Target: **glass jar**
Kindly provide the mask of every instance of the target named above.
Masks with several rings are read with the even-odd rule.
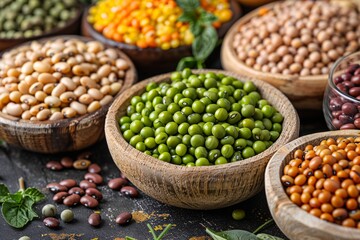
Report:
[[[323,111],[327,126],[330,130],[347,129],[360,129],[360,52],[356,52],[338,59],[332,67],[328,79],[328,84],[325,91],[323,101]]]

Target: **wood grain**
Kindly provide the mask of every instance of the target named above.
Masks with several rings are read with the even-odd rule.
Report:
[[[243,17],[234,24],[225,36],[221,51],[221,62],[224,69],[265,81],[271,84],[283,92],[298,109],[321,109],[323,96],[328,79],[327,75],[298,76],[294,75],[289,75],[275,74],[258,71],[249,67],[239,60],[233,46],[233,39],[239,28],[250,21],[254,17],[258,14],[258,10],[256,9]],[[279,3],[271,3],[261,7],[263,7],[271,9],[275,5]]]
[[[302,149],[308,144],[318,145],[322,140],[330,137],[334,138],[343,137],[356,137],[360,135],[360,130],[339,130],[341,131],[322,132],[304,136],[297,139],[287,144],[279,149],[270,160],[265,173],[265,188],[268,205],[271,213],[277,225],[288,238],[292,240],[350,240],[360,239],[360,230],[340,226],[320,219],[308,213],[293,203],[291,201],[286,194],[280,180],[284,166],[291,160],[295,150],[300,148]]]
[[[0,138],[9,144],[32,151],[44,153],[53,153],[78,150],[88,147],[104,137],[104,126],[106,113],[111,103],[110,103],[98,110],[98,111],[75,118],[52,121],[36,121],[23,120],[0,112]],[[118,50],[119,55],[129,63],[130,67],[127,71],[124,80],[123,85],[120,91],[114,98],[119,95],[137,81],[137,75],[135,67],[129,58],[122,52]],[[91,39],[73,35],[60,36],[64,39],[70,39],[75,38],[84,41],[91,41]],[[57,39],[60,37],[52,37],[38,40],[40,42]],[[31,43],[29,42],[22,45]]]
[[[177,48],[172,48],[168,50],[163,50],[160,48],[140,48],[135,45],[127,44],[115,41],[105,37],[100,33],[94,29],[92,25],[87,21],[88,12],[89,8],[87,8],[84,13],[82,20],[82,35],[93,38],[110,46],[116,47],[120,49],[128,55],[134,62],[136,66],[140,68],[144,71],[149,71],[154,72],[154,68],[158,70],[157,72],[166,72],[170,69],[175,69],[177,63],[181,58],[192,55],[191,46],[181,46]],[[227,31],[240,16],[241,14],[241,10],[236,0],[231,0],[230,2],[233,15],[230,21],[222,25],[218,30],[218,34],[220,38],[224,37],[224,36]]]
[[[136,84],[116,99],[110,108],[106,118],[105,131],[108,146],[113,159],[119,168],[130,180],[136,186],[146,194],[162,202],[179,207],[193,209],[214,209],[229,206],[247,199],[253,196],[263,188],[264,173],[267,162],[276,150],[299,135],[299,118],[294,108],[286,97],[279,91],[267,83],[254,79],[244,77],[240,75],[224,71],[212,70],[198,70],[194,73],[199,73],[211,71],[228,75],[244,81],[251,80],[255,83],[263,97],[269,101],[284,117],[283,130],[279,138],[270,148],[254,157],[238,162],[221,165],[190,168],[166,163],[145,154],[130,146],[121,135],[118,123],[118,119],[126,113],[126,108],[129,104],[132,96],[143,93],[148,82],[157,82],[169,81],[170,73],[157,76]]]

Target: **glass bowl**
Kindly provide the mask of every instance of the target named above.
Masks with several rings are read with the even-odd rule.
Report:
[[[327,126],[330,130],[347,129],[360,129],[360,52],[356,52],[341,58],[336,61],[331,70],[328,79],[328,84],[325,91],[323,101],[323,111]]]

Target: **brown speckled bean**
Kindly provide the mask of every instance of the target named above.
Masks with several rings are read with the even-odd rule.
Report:
[[[116,217],[116,223],[120,225],[125,225],[130,223],[132,219],[132,214],[128,212],[124,212],[120,214]]]
[[[98,227],[101,223],[101,215],[98,213],[93,213],[89,216],[88,221],[88,222],[91,226]]]
[[[82,196],[86,193],[85,192],[82,188],[78,187],[71,187],[73,188],[69,189],[68,193],[71,194],[76,194]]]
[[[62,203],[64,199],[68,196],[70,195],[66,192],[60,192],[56,193],[53,197],[53,201],[55,201],[57,203]]]
[[[124,178],[114,178],[116,179],[111,179],[108,183],[109,188],[113,189],[114,190],[120,190],[121,188],[122,187],[128,184],[128,181]]]
[[[103,177],[100,175],[96,173],[87,173],[86,175],[85,173],[84,179],[85,179],[98,185],[99,183],[100,185],[103,181]]]
[[[87,169],[90,165],[91,163],[92,162],[86,159],[79,159],[77,160],[73,163],[73,167],[76,169],[78,169],[82,170]]]
[[[139,193],[138,193],[137,189],[131,186],[125,186],[121,188],[120,192],[124,194],[126,196],[131,196],[129,197],[134,198],[138,197]]]
[[[50,161],[46,164],[46,168],[50,169],[51,170],[58,171],[63,169],[63,166],[59,163],[61,162],[55,161]]]
[[[60,221],[57,219],[53,217],[48,217],[44,219],[43,222],[46,227],[53,229],[58,228],[60,224]]]
[[[68,188],[59,184],[59,183],[54,182],[52,183],[47,184],[46,188],[50,190],[50,191],[54,193],[61,192],[67,192],[68,190]]]
[[[96,184],[92,182],[90,182],[87,180],[82,180],[79,185],[82,189],[95,188],[96,188]]]
[[[73,160],[69,157],[63,157],[63,159],[62,157],[60,161],[61,165],[62,165],[66,168],[72,168],[73,166]]]
[[[76,186],[77,186],[77,184],[76,180],[72,179],[67,179],[60,181],[59,184],[65,186],[71,190],[70,188],[72,188]]]
[[[77,205],[80,201],[81,196],[76,194],[72,194],[68,196],[63,200],[63,204],[69,207]]]
[[[86,207],[90,208],[94,208],[98,206],[99,205],[98,201],[94,198],[90,196],[86,195],[82,197],[81,197],[80,201],[82,205],[84,205]]]
[[[99,201],[101,201],[103,199],[103,195],[102,194],[98,189],[94,188],[87,188],[85,192],[86,194],[87,195],[88,195],[98,200]]]
[[[99,173],[101,172],[101,168],[98,164],[95,163],[91,164],[88,168],[88,172],[91,173]]]

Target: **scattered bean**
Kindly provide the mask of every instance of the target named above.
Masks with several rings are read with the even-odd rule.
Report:
[[[91,173],[99,173],[101,172],[101,168],[98,164],[95,163],[91,164],[88,168],[88,172]]]
[[[82,180],[79,185],[82,189],[95,188],[96,188],[96,184],[92,182],[90,182],[87,180]]]
[[[120,214],[116,217],[116,223],[120,225],[124,225],[129,224],[132,219],[132,214],[128,212],[124,212]]]
[[[91,165],[91,161],[84,159],[78,159],[80,160],[76,160],[73,164],[73,167],[76,169],[82,170],[86,169]]]
[[[50,204],[46,204],[42,209],[42,213],[43,217],[54,217],[56,215],[57,211],[56,207],[54,205]]]
[[[63,157],[60,161],[61,165],[66,168],[72,168],[73,166],[73,160],[69,157]]]
[[[98,213],[93,213],[89,216],[88,221],[88,222],[91,226],[98,227],[101,223],[101,215]]]
[[[57,203],[63,203],[63,201],[69,194],[66,192],[60,192],[56,193],[53,197],[53,201]]]
[[[100,185],[103,181],[103,177],[100,175],[96,173],[87,173],[86,175],[85,173],[84,179],[89,180],[87,181],[92,182],[98,185],[99,183]]]
[[[71,194],[76,194],[82,196],[86,193],[85,192],[82,188],[78,187],[74,187],[70,189],[69,189],[68,193]]]
[[[61,181],[60,180],[59,184],[65,186],[69,189],[74,187],[77,186],[77,182],[73,179],[66,179]]]
[[[63,167],[60,162],[56,161],[50,161],[46,164],[46,168],[56,171],[62,170],[63,168]]]
[[[53,229],[58,228],[60,224],[59,220],[55,218],[51,217],[48,217],[44,219],[43,222],[46,227]]]
[[[80,201],[82,205],[86,206],[84,207],[92,208],[97,207],[99,203],[98,202],[95,198],[94,198],[90,196],[86,195],[82,197],[81,197]]]
[[[70,209],[66,209],[62,211],[60,215],[61,220],[66,223],[70,222],[74,219],[74,215],[73,211],[70,210]]]
[[[127,196],[131,196],[129,197],[134,198],[138,197],[139,194],[136,188],[129,186],[123,186],[120,191],[122,193]]]
[[[81,199],[80,195],[75,194],[71,194],[73,195],[70,195],[63,200],[63,204],[69,207],[70,207],[77,205],[80,201],[80,197]]]
[[[68,188],[59,184],[60,183],[54,183],[56,182],[47,184],[46,188],[50,190],[50,191],[55,193],[60,192],[67,192],[68,190]]]
[[[113,189],[114,190],[120,190],[121,188],[122,187],[128,184],[128,181],[124,178],[114,178],[116,179],[111,179],[108,183],[109,188]]]
[[[92,197],[93,198],[98,199],[96,200],[101,201],[103,199],[103,195],[102,194],[98,189],[94,188],[87,188],[85,191],[86,195],[88,195]]]

